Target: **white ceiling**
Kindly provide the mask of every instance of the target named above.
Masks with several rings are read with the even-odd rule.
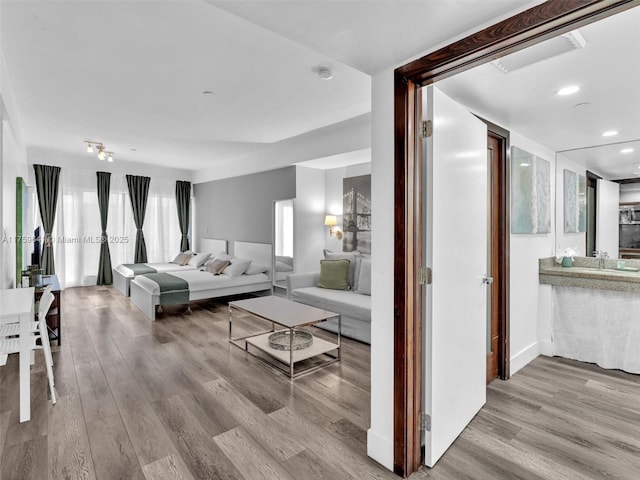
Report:
[[[640,8],[637,7],[579,29],[587,43],[584,48],[571,51],[505,74],[489,63],[440,82],[438,86],[449,95],[473,110],[556,151],[572,150],[564,155],[610,179],[631,178],[640,166],[640,147],[631,154],[621,154],[622,143],[640,140]],[[568,85],[579,85],[579,93],[563,97],[556,95],[558,89]],[[535,57],[540,52],[526,50],[515,54],[519,60]],[[601,137],[605,130],[615,130],[620,133],[614,137]]]
[[[340,1],[332,0],[206,0],[207,2],[320,52],[371,75],[407,59],[493,19],[524,5],[532,4],[531,0],[344,0]]]
[[[533,2],[526,0],[461,0],[279,1],[275,0],[222,2],[197,0],[75,1],[2,1],[2,44],[26,145],[78,153],[85,139],[103,141],[118,161],[132,161],[200,170],[255,156],[275,142],[356,117],[371,110],[370,73],[392,65],[486,21]],[[322,81],[310,71],[319,64],[332,67],[334,80]]]

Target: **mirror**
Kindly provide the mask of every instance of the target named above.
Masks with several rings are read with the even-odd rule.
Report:
[[[294,254],[294,199],[288,199],[274,201],[273,218],[273,253],[273,282],[274,286],[286,290],[286,277],[295,271]]]

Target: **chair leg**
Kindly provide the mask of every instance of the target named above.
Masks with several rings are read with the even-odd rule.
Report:
[[[46,364],[48,380],[50,391],[52,402],[54,404],[56,404],[56,399],[54,382],[53,371],[51,366],[47,361]]]
[[[56,399],[54,387],[55,387],[54,377],[52,368],[53,364],[51,349],[50,344],[48,338],[48,331],[43,332],[47,337],[41,337],[41,341],[46,364],[48,380],[53,404],[56,404]]]

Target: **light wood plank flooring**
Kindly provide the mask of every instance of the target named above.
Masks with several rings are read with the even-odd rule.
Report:
[[[150,322],[126,299],[109,287],[67,289],[63,294],[63,346],[54,350],[57,405],[49,403],[46,375],[41,354],[32,368],[32,420],[22,425],[18,421],[18,362],[14,355],[0,371],[0,479],[246,479],[391,479],[396,477],[366,456],[366,430],[369,424],[369,347],[346,339],[342,362],[289,382],[287,378],[227,342],[227,306],[221,301],[200,302],[188,316],[172,308],[156,322]],[[416,473],[412,478],[452,479],[640,479],[640,381],[639,377],[564,360],[540,357],[507,382],[497,381],[488,386],[488,403],[436,466]],[[249,328],[250,318],[238,318],[238,328]]]

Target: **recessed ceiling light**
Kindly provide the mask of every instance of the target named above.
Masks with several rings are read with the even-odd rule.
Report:
[[[604,137],[609,137],[618,135],[619,132],[614,130],[609,130],[611,131],[606,131],[601,135]]]
[[[215,93],[212,91],[206,90],[201,93],[204,95],[212,95]]]
[[[311,70],[319,77],[324,80],[329,80],[333,78],[333,71],[329,67],[321,65],[317,65],[319,66],[313,66]]]
[[[571,85],[573,86],[568,86],[564,87],[557,91],[557,95],[563,96],[570,95],[576,93],[580,90],[580,86]]]
[[[621,150],[620,153],[625,154],[631,153],[635,151],[634,150],[633,148],[625,148]]]

